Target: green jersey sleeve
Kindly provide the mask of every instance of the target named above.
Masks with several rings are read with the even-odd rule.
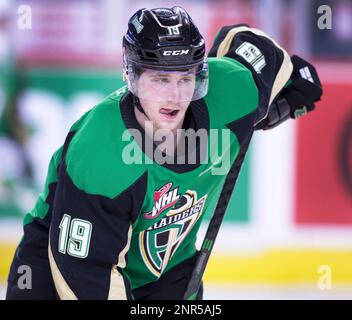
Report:
[[[120,161],[121,153],[120,126],[114,123],[119,121],[118,110],[118,105],[115,100],[108,98],[94,109],[79,122],[75,125],[66,140],[63,149],[62,160],[58,168],[58,178],[50,230],[49,259],[53,278],[59,297],[65,299],[132,299],[130,281],[124,271],[127,263],[127,254],[129,249],[132,230],[132,225],[137,217],[144,198],[146,179],[146,174],[137,171],[127,177],[124,173],[123,165]]]

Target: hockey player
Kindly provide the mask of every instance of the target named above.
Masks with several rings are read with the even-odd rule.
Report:
[[[130,19],[127,32],[123,39],[124,57],[124,76],[128,86],[118,90],[85,114],[72,126],[62,147],[55,152],[50,163],[44,191],[39,197],[35,207],[24,217],[24,235],[15,254],[8,280],[7,299],[182,299],[193,269],[197,252],[195,246],[196,236],[204,212],[223,184],[226,174],[213,174],[212,170],[223,157],[228,156],[232,164],[245,155],[254,130],[270,128],[286,120],[314,109],[314,102],[320,99],[322,93],[319,80],[313,66],[298,57],[290,58],[284,49],[263,32],[244,25],[223,27],[219,32],[207,57],[203,38],[185,10],[179,7],[138,10]],[[202,156],[199,143],[194,146],[197,155],[195,163],[159,162],[153,157],[161,147],[152,134],[159,129],[168,129],[174,137],[178,128],[206,131],[227,129],[230,133],[230,143],[215,159],[211,151]],[[32,275],[32,290],[22,290],[18,284],[20,265],[30,266]],[[140,156],[145,160],[138,163],[126,161],[125,153],[132,145],[135,158]],[[301,69],[306,69],[312,75],[307,79],[301,76]],[[147,137],[152,140],[152,150],[147,150]],[[202,287],[196,298],[202,299]],[[153,130],[148,130],[147,123],[153,124]],[[143,136],[142,140],[137,137],[139,132]],[[179,141],[175,138],[175,150]],[[208,150],[212,150],[208,140]]]

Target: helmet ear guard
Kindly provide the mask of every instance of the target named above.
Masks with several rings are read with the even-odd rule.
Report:
[[[127,83],[128,83],[128,64],[125,52],[125,47],[123,47],[122,54],[122,61],[123,59],[122,70],[123,68],[122,73],[123,81]]]

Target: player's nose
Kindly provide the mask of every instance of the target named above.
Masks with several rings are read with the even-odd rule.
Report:
[[[172,81],[174,82],[171,82],[169,87],[168,94],[168,101],[173,102],[179,102],[180,100],[181,94],[179,85],[176,81]]]

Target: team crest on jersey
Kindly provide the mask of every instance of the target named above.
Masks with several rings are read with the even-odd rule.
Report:
[[[162,274],[170,260],[182,242],[192,229],[198,220],[202,213],[206,199],[206,195],[199,199],[197,199],[197,192],[188,190],[186,193],[178,197],[178,200],[172,207],[168,206],[169,210],[164,217],[154,223],[152,226],[140,233],[139,239],[141,254],[146,265],[153,274],[158,277]],[[170,185],[167,190],[172,189]],[[150,215],[153,210],[147,213]],[[165,186],[159,190],[160,192]]]

